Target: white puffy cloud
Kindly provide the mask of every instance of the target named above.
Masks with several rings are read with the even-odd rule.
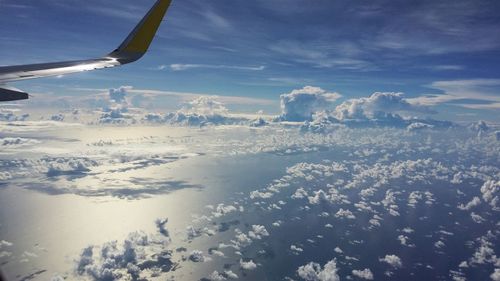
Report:
[[[222,102],[218,102],[219,98],[214,96],[200,96],[189,102],[185,103],[181,109],[175,112],[166,114],[165,115],[150,113],[144,117],[144,121],[154,123],[163,123],[188,126],[222,125],[247,123],[250,121],[245,118],[230,116],[229,111]]]
[[[379,261],[384,262],[395,268],[399,268],[403,266],[401,259],[398,256],[394,255],[387,255],[383,258],[380,258]]]
[[[290,249],[294,254],[298,254],[304,251],[303,250],[302,248],[292,244],[290,247]]]
[[[226,271],[219,273],[218,271],[214,271],[209,275],[208,279],[212,280],[213,281],[221,281],[231,279],[237,279],[239,278],[237,274],[236,274],[230,270],[226,270]]]
[[[214,249],[210,249],[209,252],[211,255],[221,257],[225,257],[225,254],[221,251]]]
[[[231,205],[226,205],[222,203],[217,205],[214,212],[211,213],[216,217],[220,217],[228,214],[234,212],[238,211],[238,210],[235,206]]]
[[[168,218],[163,218],[165,219],[157,219],[155,222],[155,223],[160,234],[161,234],[166,237],[170,237],[169,233],[166,227],[166,225],[168,222]]]
[[[351,99],[341,104],[335,108],[335,117],[340,120],[351,119],[358,119],[362,120],[365,119],[386,118],[388,113],[411,112],[430,113],[429,108],[417,106],[411,104],[405,99],[403,93],[385,93],[377,92],[366,98]]]
[[[66,159],[62,158],[58,158],[51,161],[48,161],[47,166],[48,164],[47,171],[47,176],[51,177],[55,176],[79,174],[89,172],[92,167],[96,166],[96,162],[94,161],[82,158],[72,158]]]
[[[253,230],[249,231],[248,236],[253,239],[262,239],[262,237],[270,236],[265,226],[261,225],[252,225],[252,229]]]
[[[490,278],[494,281],[500,281],[500,268],[495,268],[493,273],[490,276]]]
[[[401,245],[402,245],[410,247],[414,247],[415,245],[409,243],[408,240],[409,242],[409,237],[405,235],[399,235],[398,238],[399,242],[400,240]]]
[[[478,265],[485,264],[489,263],[497,265],[500,263],[500,258],[496,256],[495,249],[495,245],[491,240],[496,237],[490,230],[487,234],[477,239],[479,244],[469,261],[471,265]]]
[[[250,260],[247,262],[243,261],[243,259],[240,259],[240,267],[245,270],[253,270],[257,268],[257,264],[252,261],[254,260]]]
[[[499,210],[500,210],[500,181],[490,180],[485,182],[482,186],[480,190],[481,190],[483,200],[491,205],[494,209]]]
[[[10,247],[14,244],[5,240],[1,240],[0,243],[0,249],[4,247]]]
[[[190,260],[194,262],[204,262],[205,260],[205,256],[204,256],[202,251],[198,250],[194,250],[190,253],[189,257],[189,261]]]
[[[128,91],[134,89],[130,86],[121,86],[121,87],[114,89],[109,89],[109,96],[110,100],[120,104],[125,103],[127,102],[126,98]]]
[[[235,247],[239,249],[240,247],[244,247],[248,246],[252,243],[252,239],[249,238],[247,234],[243,233],[238,229],[235,230],[236,234],[235,239],[237,240],[232,241]]]
[[[359,270],[352,270],[352,274],[357,277],[363,279],[370,280],[374,280],[374,278],[373,274],[370,269],[366,268],[367,269]]]
[[[24,114],[20,115],[16,113],[18,113],[18,110],[10,109],[0,108],[0,121],[12,122],[15,121],[23,121],[27,120],[30,116],[29,114]]]
[[[434,246],[435,248],[440,249],[446,246],[444,242],[440,240],[436,242],[435,241]]]
[[[297,273],[299,277],[306,281],[339,281],[340,279],[339,275],[337,274],[338,270],[336,262],[336,259],[334,259],[325,264],[323,269],[320,264],[311,262],[303,266],[301,266],[297,269]]]
[[[335,217],[340,218],[352,219],[356,219],[356,218],[353,213],[349,210],[345,210],[341,208],[341,209],[338,210],[336,214],[335,212]]]
[[[58,122],[60,122],[64,121],[65,117],[63,114],[59,113],[59,114],[52,115],[50,118],[50,120]]]
[[[486,221],[481,215],[477,214],[474,212],[473,211],[470,215],[471,217],[474,222],[479,224],[482,223]]]
[[[271,198],[273,195],[273,193],[269,192],[261,192],[257,190],[250,192],[250,198],[253,199],[259,198],[266,199]]]
[[[237,279],[239,278],[237,274],[230,270],[227,270],[223,273],[228,277],[226,278],[233,279]]]
[[[7,251],[0,251],[0,258],[4,258],[12,256],[12,253]]]
[[[420,122],[414,122],[416,123],[412,123],[406,127],[409,132],[412,132],[427,129],[433,129],[435,126],[431,124],[428,124]]]
[[[104,108],[98,121],[101,124],[123,124],[121,125],[130,124],[134,124],[137,122],[133,114],[130,114],[128,108],[123,106],[115,106],[117,107],[105,108]]]
[[[337,189],[332,187],[328,191],[328,193],[322,190],[322,189],[313,192],[314,196],[309,196],[308,199],[310,204],[315,205],[322,203],[320,202],[336,203],[340,203],[342,202],[347,203],[347,196],[340,194],[340,193]]]
[[[459,209],[464,210],[470,210],[475,207],[481,204],[481,201],[479,197],[475,196],[472,200],[465,205],[461,204],[458,207]]]
[[[307,197],[308,196],[307,192],[304,188],[300,187],[300,189],[299,187],[291,197],[293,199],[302,199]]]
[[[332,108],[332,104],[342,96],[340,94],[328,92],[318,87],[307,86],[303,88],[294,90],[288,94],[284,94],[280,96],[281,102],[281,114],[278,120],[285,121],[304,121],[312,119],[312,115],[316,112]]]
[[[334,108],[333,110],[318,110],[312,114],[312,118],[297,121],[307,121],[301,128],[302,130],[317,133],[326,133],[338,130],[346,126],[351,127],[388,127],[405,128],[410,132],[415,132],[424,129],[449,128],[454,124],[450,122],[417,118],[413,115],[424,115],[434,113],[429,107],[410,104],[402,93],[384,93],[376,92],[369,97],[365,97],[347,100]],[[403,113],[405,115],[413,114],[408,117],[402,117]]]
[[[96,281],[113,280],[135,280],[141,278],[149,278],[155,271],[168,272],[173,268],[174,264],[171,260],[171,251],[168,250],[169,241],[165,240],[163,236],[149,235],[142,232],[133,232],[122,242],[114,241],[106,243],[101,246],[89,246],[83,250],[77,261],[76,273],[81,276],[86,276]]]
[[[213,271],[208,277],[209,280],[216,281],[220,281],[227,280],[227,278],[222,274],[217,271]]]

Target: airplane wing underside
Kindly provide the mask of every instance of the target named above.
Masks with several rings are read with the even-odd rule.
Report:
[[[104,57],[94,59],[26,65],[0,67],[0,101],[10,101],[28,99],[28,94],[24,92],[3,86],[9,82],[69,74],[94,70],[114,67],[133,62],[141,58],[147,51],[151,43],[172,0],[158,0],[155,4],[141,21],[117,49]]]

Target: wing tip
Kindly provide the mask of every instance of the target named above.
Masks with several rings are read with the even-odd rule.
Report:
[[[2,88],[0,88],[0,102],[16,101],[21,100],[25,100],[29,99],[29,94],[24,92],[18,91]]]
[[[153,6],[134,29],[116,50],[111,53],[110,56],[117,59],[122,64],[133,62],[141,58],[148,50],[167,11],[171,4],[172,0],[157,0]]]

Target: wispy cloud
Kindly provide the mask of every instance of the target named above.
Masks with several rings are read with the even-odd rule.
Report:
[[[360,57],[362,52],[355,44],[347,42],[340,43],[326,42],[314,42],[306,43],[295,41],[282,41],[269,46],[269,50],[282,56],[284,59],[299,63],[303,63],[311,65],[314,67],[325,68],[333,68],[359,71],[374,70],[378,68],[371,62]]]
[[[267,67],[263,66],[248,66],[226,65],[220,65],[200,64],[170,64],[170,69],[174,71],[182,71],[192,69],[198,69],[202,68],[207,69],[223,69],[236,70],[257,71],[261,71],[265,69]],[[167,68],[164,66],[160,66],[160,70]]]
[[[228,20],[211,10],[208,10],[204,12],[203,15],[212,25],[218,28],[229,30],[232,29],[232,26]]]
[[[467,80],[437,81],[429,85],[428,87],[442,91],[442,94],[426,95],[408,100],[413,104],[432,105],[436,105],[444,103],[452,103],[455,105],[473,109],[494,109],[499,108],[500,102],[500,96],[498,93],[498,87],[500,87],[500,79],[471,79]]]
[[[430,69],[438,71],[457,71],[464,70],[465,68],[464,66],[460,65],[434,65],[436,66],[431,66]]]
[[[301,85],[310,84],[315,81],[311,79],[296,78],[290,77],[271,77],[266,80],[280,84],[289,85]]]
[[[459,104],[463,107],[471,109],[485,109],[496,110],[500,109],[500,102],[495,102],[497,103],[481,104]]]
[[[183,100],[191,100],[203,96],[209,96],[216,97],[218,101],[222,102],[229,105],[264,105],[271,105],[276,103],[276,101],[272,100],[256,98],[245,97],[237,96],[225,96],[209,94],[191,93],[186,92],[164,91],[157,90],[137,89],[132,89],[127,92],[134,94],[141,94],[146,95],[152,97],[177,97]]]

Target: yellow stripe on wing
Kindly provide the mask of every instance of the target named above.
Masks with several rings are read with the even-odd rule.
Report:
[[[137,28],[134,32],[135,32],[121,51],[143,53],[147,51],[157,31],[166,12],[172,1],[173,0],[158,0],[158,1],[154,8],[150,11],[146,17]]]

